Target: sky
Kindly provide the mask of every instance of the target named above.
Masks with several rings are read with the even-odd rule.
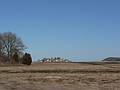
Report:
[[[57,57],[57,56],[69,59],[73,61],[88,61],[101,60],[107,57],[120,57],[120,4],[120,0],[0,0],[0,33],[5,32],[12,32],[17,34],[17,36],[21,37],[24,43],[24,44],[29,48],[25,51],[31,53],[33,60],[37,60],[46,57]]]

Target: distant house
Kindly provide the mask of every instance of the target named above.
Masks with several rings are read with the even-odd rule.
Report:
[[[120,57],[109,57],[107,58],[102,61],[106,61],[113,62],[120,61]]]

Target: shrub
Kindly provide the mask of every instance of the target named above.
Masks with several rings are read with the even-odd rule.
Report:
[[[22,64],[31,65],[32,62],[32,58],[30,54],[29,53],[25,53],[25,55],[24,55],[22,60]]]

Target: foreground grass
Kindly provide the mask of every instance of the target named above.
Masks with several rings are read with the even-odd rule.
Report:
[[[119,90],[120,88],[120,64],[101,64],[75,63],[42,63],[38,64],[32,64],[31,66],[19,65],[10,66],[12,65],[6,65],[0,66],[0,90]]]

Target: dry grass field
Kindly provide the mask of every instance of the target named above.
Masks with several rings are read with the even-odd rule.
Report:
[[[103,64],[96,63],[98,64],[92,63],[94,64],[90,63],[43,63],[35,64],[35,63],[30,66],[18,65],[1,65],[0,68],[0,90],[120,90],[120,64]]]

